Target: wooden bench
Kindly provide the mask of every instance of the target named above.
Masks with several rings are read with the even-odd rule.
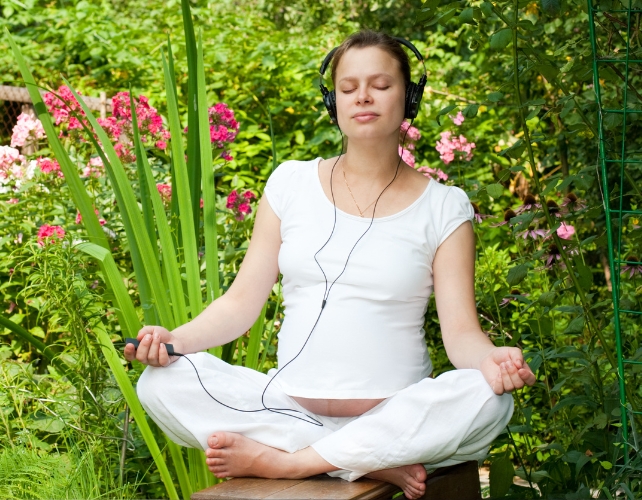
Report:
[[[385,482],[364,478],[351,482],[325,475],[320,475],[309,478],[296,480],[280,479],[234,478],[193,494],[190,500],[260,500],[264,499],[275,500],[388,500],[401,492],[400,488]],[[478,465],[473,461],[437,470],[429,475],[426,484],[426,493],[422,498],[428,500],[477,500],[481,499]]]

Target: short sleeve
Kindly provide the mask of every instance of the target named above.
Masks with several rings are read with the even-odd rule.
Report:
[[[474,217],[474,210],[468,197],[463,190],[455,186],[450,186],[443,203],[441,213],[441,223],[438,234],[438,242],[437,246],[441,245],[455,229],[457,229],[464,221],[472,221]]]
[[[292,161],[288,161],[279,165],[272,173],[268,179],[263,193],[267,198],[270,206],[280,220],[283,218],[283,214],[287,203],[287,196],[290,191],[288,188],[291,182],[295,170],[296,162]]]

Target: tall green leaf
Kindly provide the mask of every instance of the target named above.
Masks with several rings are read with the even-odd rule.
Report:
[[[178,200],[178,204],[180,215],[180,223],[188,293],[191,317],[195,317],[202,311],[202,298],[200,286],[200,271],[198,261],[197,246],[190,199],[189,182],[182,141],[182,133],[174,84],[171,77],[167,60],[163,52],[162,62],[164,70],[169,123],[171,138],[171,149],[176,183],[173,187],[173,192]]]
[[[200,207],[201,179],[199,141],[199,122],[197,98],[197,53],[196,42],[189,0],[181,0],[181,5],[185,38],[188,70],[188,101],[187,166],[191,197],[192,211],[194,220],[195,236],[198,242],[199,235]]]
[[[204,206],[204,230],[207,292],[206,297],[207,305],[220,295],[218,248],[218,240],[216,214],[216,198],[212,159],[212,149],[209,131],[209,120],[207,100],[203,56],[202,37],[199,31],[197,55],[197,88],[199,131],[199,139],[203,198]]]
[[[138,426],[141,434],[159,471],[162,480],[166,488],[168,495],[171,500],[179,500],[179,498],[166,463],[163,456],[146,419],[146,415],[137,397],[136,393],[126,372],[121,362],[121,358],[115,348],[103,324],[99,322],[93,326],[93,330],[97,337],[106,360]]]
[[[155,227],[158,232],[160,242],[163,267],[168,286],[175,320],[178,327],[188,321],[182,284],[178,262],[170,229],[166,217],[164,206],[154,182],[153,174],[143,147],[140,137],[136,110],[132,107],[132,125],[135,150],[137,159],[140,163],[140,169],[143,173],[140,183],[146,182],[148,195],[153,209],[156,221]]]
[[[259,352],[264,330],[265,318],[268,302],[266,301],[257,319],[251,328],[246,355],[245,366],[256,370],[258,368]]]

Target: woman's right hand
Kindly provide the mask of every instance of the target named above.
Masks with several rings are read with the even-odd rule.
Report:
[[[164,344],[172,344],[175,352],[183,353],[182,343],[179,339],[166,329],[160,326],[144,326],[138,333],[137,338],[139,345],[137,349],[131,344],[126,344],[124,350],[124,356],[129,361],[137,360],[144,364],[159,367],[165,367],[177,360],[179,356],[169,356]]]

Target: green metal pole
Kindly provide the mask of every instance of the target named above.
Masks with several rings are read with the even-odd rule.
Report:
[[[606,151],[603,130],[602,101],[598,69],[596,35],[595,37],[594,19],[595,11],[591,0],[587,0],[589,16],[589,26],[591,43],[593,55],[593,79],[598,111],[599,157],[601,170],[603,198],[606,221],[608,251],[611,270],[612,296],[614,311],[614,325],[617,355],[617,367],[620,397],[622,430],[624,445],[624,459],[626,465],[629,461],[628,438],[627,402],[624,375],[624,369],[621,334],[619,298],[620,275],[619,257],[617,263],[614,257],[613,233],[607,174]],[[624,119],[622,143],[622,153],[620,175],[620,192],[619,231],[622,227],[622,186],[625,148],[626,98],[627,81],[624,85]],[[627,73],[626,78],[628,82],[628,68],[629,46],[627,39],[627,62],[626,67]],[[618,240],[618,257],[621,247],[621,236]],[[628,13],[629,21],[628,25],[630,37],[630,7]]]

